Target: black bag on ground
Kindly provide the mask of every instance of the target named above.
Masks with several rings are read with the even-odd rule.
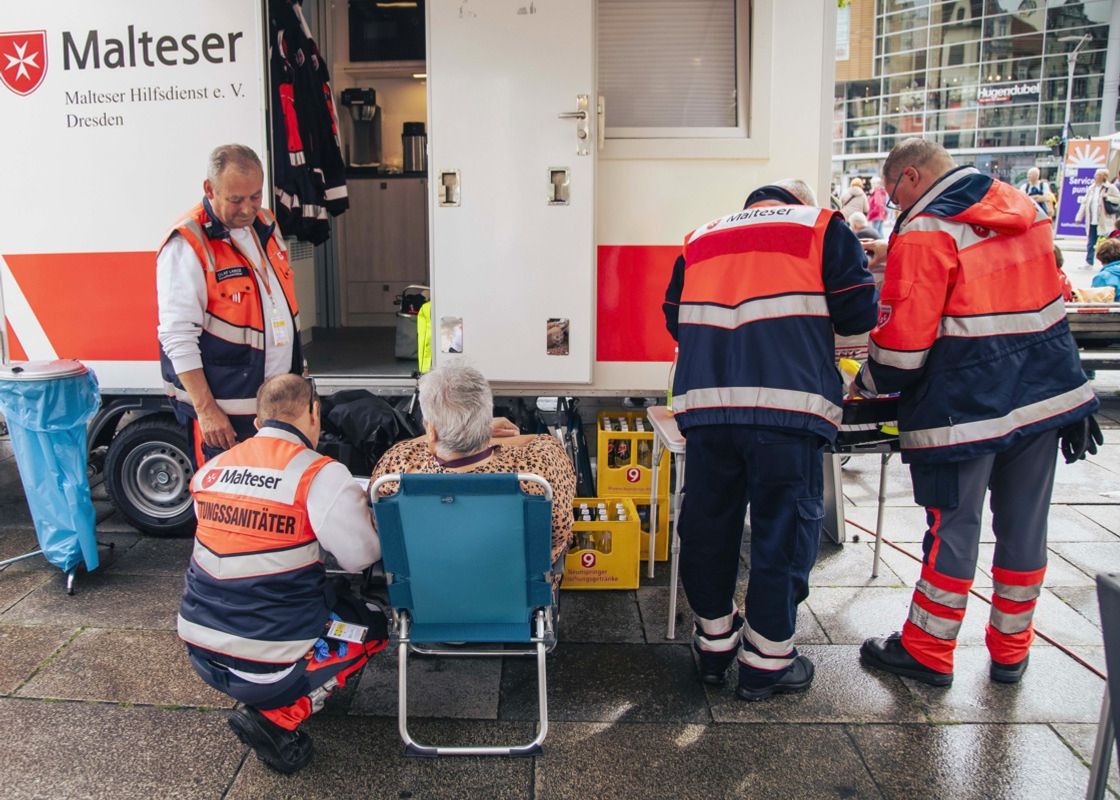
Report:
[[[379,458],[396,442],[413,436],[413,425],[404,415],[383,399],[365,390],[358,389],[341,391],[320,400],[323,432],[352,446],[366,463],[358,474],[368,475]],[[352,472],[358,464],[352,455],[348,462]]]

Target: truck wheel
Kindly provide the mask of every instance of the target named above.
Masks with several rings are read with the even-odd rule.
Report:
[[[195,528],[195,519],[189,486],[194,471],[189,454],[190,448],[186,432],[174,419],[160,415],[139,420],[124,427],[112,439],[105,458],[105,480],[112,503],[136,528],[151,535],[167,537],[192,535]]]

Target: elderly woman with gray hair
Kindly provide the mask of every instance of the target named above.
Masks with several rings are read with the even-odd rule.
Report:
[[[426,433],[423,437],[395,444],[377,463],[371,480],[392,473],[488,473],[533,472],[545,478],[553,489],[552,524],[552,562],[565,555],[572,537],[572,504],[576,482],[574,471],[562,445],[550,435],[523,435],[507,420],[493,417],[493,399],[489,383],[477,369],[453,362],[436,368],[419,379],[419,397]],[[388,484],[381,489],[382,495],[396,492],[396,484]],[[541,487],[525,483],[525,491],[540,494]]]

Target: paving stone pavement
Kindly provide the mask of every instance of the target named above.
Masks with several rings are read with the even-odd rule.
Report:
[[[751,704],[734,698],[734,670],[723,687],[701,686],[688,642],[692,619],[683,590],[678,593],[677,639],[665,639],[670,588],[665,564],[635,592],[564,592],[559,645],[549,659],[550,729],[543,756],[533,759],[410,759],[403,757],[397,731],[396,658],[390,647],[307,724],[317,746],[315,761],[298,776],[282,777],[265,768],[229,733],[224,720],[230,700],[208,688],[193,673],[174,635],[174,620],[191,542],[140,536],[113,513],[96,487],[100,537],[115,544],[95,573],[78,577],[76,595],[67,597],[60,573],[36,558],[0,570],[0,749],[4,754],[0,799],[41,797],[340,798],[698,798],[779,796],[802,798],[1074,798],[1084,796],[1104,682],[1058,648],[1039,640],[1022,685],[991,684],[983,635],[988,609],[983,599],[971,597],[958,652],[956,681],[947,691],[863,669],[857,661],[860,641],[901,627],[916,574],[925,515],[913,506],[907,469],[892,462],[885,533],[899,548],[885,546],[879,578],[870,578],[872,536],[841,546],[823,542],[808,601],[798,610],[799,648],[818,665],[812,691]],[[1038,611],[1038,627],[1099,669],[1105,666],[1093,575],[1120,567],[1120,469],[1120,397],[1108,396],[1105,410],[1110,444],[1084,464],[1060,466],[1050,526],[1051,569]],[[529,659],[448,660],[417,658],[410,679],[410,724],[417,739],[439,743],[512,743],[532,738],[536,702],[535,671]],[[0,559],[28,551],[36,543],[10,450],[0,441]],[[854,459],[844,470],[847,519],[874,527],[878,459]],[[989,528],[984,535],[976,589],[988,591],[993,537]],[[1120,798],[1120,779],[1114,764],[1109,787]]]

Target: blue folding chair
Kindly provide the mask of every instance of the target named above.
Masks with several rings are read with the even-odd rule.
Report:
[[[547,709],[546,652],[555,640],[550,610],[553,604],[551,549],[551,488],[545,479],[532,473],[489,474],[384,475],[370,486],[371,501],[376,518],[393,615],[394,633],[398,636],[399,730],[407,755],[539,755],[548,728]],[[539,725],[536,737],[529,744],[513,746],[428,746],[417,743],[408,732],[407,705],[408,652],[444,656],[537,656]],[[516,649],[468,649],[486,643],[518,644]],[[379,498],[380,486],[399,481],[397,493]],[[528,494],[521,489],[521,482],[541,485],[544,495]],[[429,645],[449,642],[464,643],[453,647]]]

